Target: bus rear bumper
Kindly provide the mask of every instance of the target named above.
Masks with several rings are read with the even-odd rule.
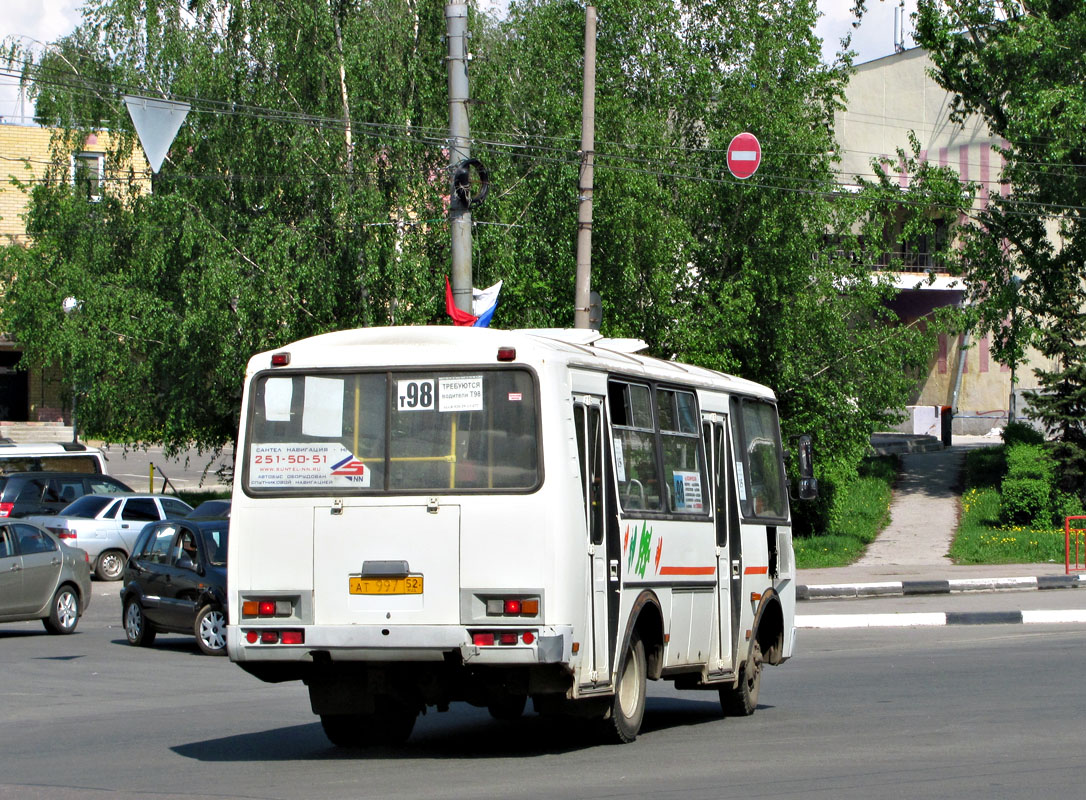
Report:
[[[532,630],[532,642],[525,644],[521,635],[516,644],[476,645],[469,629],[458,626],[301,626],[305,641],[300,644],[249,642],[245,635],[251,630],[262,632],[271,627],[230,625],[228,629],[227,646],[231,660],[237,662],[295,662],[312,663],[321,657],[336,661],[411,662],[445,661],[450,653],[458,653],[462,663],[476,665],[520,665],[566,663],[572,658],[573,626],[546,626]]]

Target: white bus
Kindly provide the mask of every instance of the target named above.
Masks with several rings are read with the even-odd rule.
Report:
[[[594,718],[608,738],[629,742],[637,736],[645,709],[646,679],[672,680],[680,688],[718,691],[725,713],[749,715],[756,708],[762,664],[780,664],[791,656],[794,642],[795,575],[788,492],[774,396],[769,388],[722,373],[636,354],[639,342],[603,339],[594,331],[401,327],[351,330],[314,337],[251,358],[246,377],[228,556],[228,652],[233,661],[265,682],[303,680],[329,739],[340,746],[403,742],[420,712],[465,700],[505,719],[520,716],[529,697],[537,710]]]

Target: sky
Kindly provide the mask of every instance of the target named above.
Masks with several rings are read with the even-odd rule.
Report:
[[[84,0],[0,0],[3,6],[0,16],[0,41],[12,35],[36,45],[53,41],[70,32],[79,21],[79,10]],[[894,53],[894,8],[903,1],[908,14],[915,10],[915,0],[867,0],[867,13],[861,26],[853,32],[852,48],[858,52],[857,64],[872,60]],[[818,6],[823,15],[815,31],[823,40],[823,58],[830,63],[841,38],[850,31],[853,0],[818,0]],[[0,118],[15,121],[24,116],[29,117],[33,113],[28,104],[20,105],[17,80],[0,75]],[[906,47],[912,46],[912,40],[906,35]],[[911,25],[906,21],[906,31]]]

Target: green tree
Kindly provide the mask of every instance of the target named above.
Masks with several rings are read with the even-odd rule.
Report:
[[[190,99],[194,107],[149,195],[126,175],[111,176],[131,188],[90,206],[62,179],[68,150],[58,145],[57,181],[35,188],[31,213],[32,247],[3,256],[11,287],[5,323],[37,362],[74,364],[88,430],[112,439],[218,446],[236,432],[242,369],[250,353],[335,327],[441,322],[449,246],[445,216],[447,119],[442,4],[425,0],[292,0],[288,2],[91,0],[84,25],[30,70],[41,120],[72,130],[73,141],[99,125],[119,133],[118,153],[135,143],[119,94],[122,87]],[[846,198],[834,191],[832,120],[841,100],[848,69],[821,64],[814,2],[602,0],[598,5],[594,286],[603,295],[605,335],[643,337],[654,354],[738,373],[777,388],[787,433],[816,431],[822,476],[853,473],[873,429],[893,420],[930,352],[930,335],[899,323],[884,304],[894,290],[854,256],[859,225],[878,216],[872,193],[891,203],[886,187]],[[500,19],[472,14],[472,152],[488,166],[492,185],[487,202],[473,211],[475,285],[506,281],[496,324],[507,327],[567,326],[572,324],[584,7],[574,0],[523,0]],[[765,160],[754,178],[741,182],[728,174],[725,152],[731,138],[744,129],[760,136]],[[83,300],[83,313],[62,320],[59,303],[67,295]]]
[[[979,113],[992,131],[1006,142],[1000,150],[1005,161],[1002,179],[1010,192],[994,195],[965,235],[966,275],[984,327],[992,333],[993,351],[1004,362],[1021,363],[1026,343],[1031,343],[1056,366],[1036,372],[1042,390],[1030,398],[1031,412],[1058,437],[1063,487],[1082,495],[1086,469],[1086,224],[1086,85],[1086,5],[1079,0],[1038,0],[1026,3],[985,0],[919,1],[917,16],[917,41],[929,50],[935,66],[933,77],[954,96],[953,115],[958,120]]]

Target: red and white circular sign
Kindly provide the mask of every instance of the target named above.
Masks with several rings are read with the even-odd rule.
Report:
[[[758,139],[751,133],[745,132],[737,135],[731,140],[727,150],[727,162],[729,170],[734,177],[744,179],[751,177],[757,170],[761,160],[761,148]]]

